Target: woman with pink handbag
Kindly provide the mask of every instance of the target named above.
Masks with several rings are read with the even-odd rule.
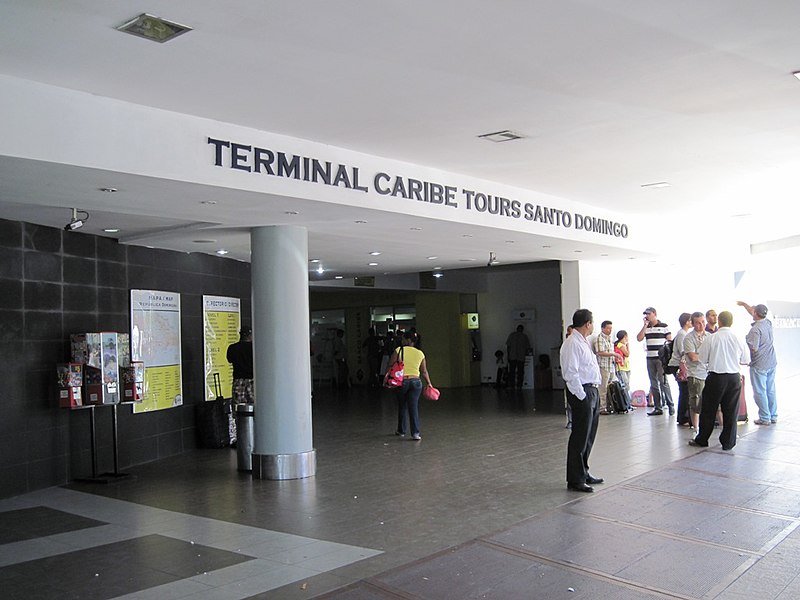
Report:
[[[403,438],[406,434],[406,415],[410,428],[411,439],[415,441],[421,440],[419,421],[419,399],[423,389],[422,379],[424,379],[427,386],[432,388],[424,353],[415,347],[416,333],[408,331],[403,334],[402,345],[394,350],[389,362],[391,371],[394,364],[402,361],[403,365],[402,385],[398,390],[398,423],[396,434]]]

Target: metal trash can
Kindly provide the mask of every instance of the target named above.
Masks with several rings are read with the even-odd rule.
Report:
[[[237,433],[237,467],[239,471],[252,471],[252,457],[254,438],[254,404],[243,404],[236,404],[235,417]]]

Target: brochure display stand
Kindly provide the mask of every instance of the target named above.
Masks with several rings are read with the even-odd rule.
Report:
[[[92,477],[76,478],[79,482],[108,483],[130,477],[129,474],[119,472],[118,429],[118,405],[123,404],[133,404],[142,400],[143,362],[130,362],[129,335],[113,332],[74,334],[70,336],[73,362],[58,365],[59,406],[76,410],[88,409],[89,413]],[[98,474],[97,422],[96,409],[103,406],[110,406],[112,410],[111,418],[113,459],[113,472]]]

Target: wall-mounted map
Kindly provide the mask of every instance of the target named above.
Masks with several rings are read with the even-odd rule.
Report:
[[[145,370],[142,402],[134,405],[134,412],[139,413],[182,405],[181,355],[181,332],[180,293],[150,290],[131,290],[131,358],[135,361],[143,361]]]

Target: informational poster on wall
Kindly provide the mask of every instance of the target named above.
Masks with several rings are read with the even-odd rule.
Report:
[[[205,397],[206,401],[213,400],[220,394],[224,397],[230,397],[232,384],[232,366],[227,360],[226,355],[228,346],[238,341],[241,321],[240,304],[240,298],[203,295],[205,381]],[[220,385],[220,391],[215,390],[214,379],[214,373],[219,373]]]
[[[169,408],[182,405],[181,352],[181,321],[180,294],[175,292],[131,289],[131,357],[133,361],[142,361],[144,365],[143,401],[134,405],[134,412],[138,413]]]

